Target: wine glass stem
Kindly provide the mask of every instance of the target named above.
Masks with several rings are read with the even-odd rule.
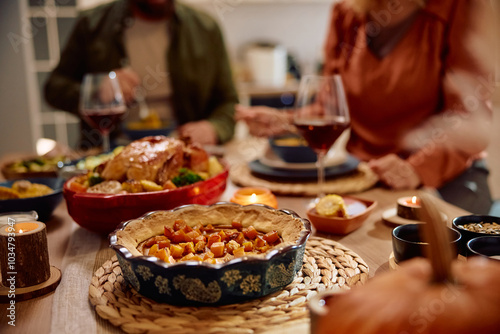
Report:
[[[108,132],[103,132],[102,135],[102,146],[103,152],[109,152],[110,150],[110,137]]]
[[[324,161],[326,153],[327,152],[321,151],[317,153],[317,160],[318,180],[318,198],[324,197],[325,195],[325,180],[324,165]]]

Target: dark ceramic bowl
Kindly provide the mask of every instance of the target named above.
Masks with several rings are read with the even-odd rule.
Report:
[[[471,239],[467,244],[468,252],[469,256],[481,256],[494,259],[500,262],[500,238],[491,236],[480,237]]]
[[[268,206],[258,204],[245,206],[233,203],[224,203],[220,202],[210,206],[188,205],[167,211],[158,211],[150,213],[140,218],[122,223],[109,237],[110,247],[116,252],[124,277],[139,293],[158,302],[186,306],[212,306],[236,303],[262,297],[282,289],[293,281],[296,274],[302,267],[306,242],[311,232],[310,221],[301,218],[293,211],[274,209]],[[181,218],[187,222],[206,222],[203,217],[218,217],[214,220],[223,225],[230,225],[234,221],[239,221],[245,226],[253,225],[258,229],[259,224],[265,224],[283,235],[288,235],[287,241],[274,247],[266,253],[259,256],[247,256],[236,258],[224,263],[216,264],[194,261],[189,261],[170,264],[156,258],[142,255],[136,248],[141,242],[151,237],[162,233],[163,226]],[[290,227],[295,227],[294,231],[290,233]]]
[[[462,235],[462,239],[460,243],[460,254],[467,256],[468,252],[467,244],[471,239],[485,236],[500,237],[500,235],[494,235],[486,233],[476,232],[467,230],[463,228],[463,225],[473,223],[496,223],[500,224],[500,217],[484,215],[469,215],[465,216],[460,216],[453,219],[452,223],[453,227],[459,231]]]
[[[64,185],[63,191],[67,204],[69,214],[79,225],[93,232],[107,234],[113,231],[122,222],[139,217],[151,211],[171,209],[181,205],[190,204],[213,204],[219,200],[226,187],[228,174],[228,170],[226,168],[223,172],[206,180],[190,185],[171,190],[165,190],[153,192],[118,194],[105,194],[76,192],[70,189],[69,185],[75,178],[69,179]]]
[[[35,183],[43,184],[55,190],[50,194],[43,196],[29,198],[2,200],[0,200],[0,213],[7,212],[23,212],[33,210],[38,213],[39,220],[45,222],[49,220],[54,210],[61,202],[63,198],[62,188],[65,180],[61,178],[47,178],[42,177],[38,178],[29,178],[23,179]],[[11,187],[16,180],[9,180],[11,181],[1,182],[0,186]]]
[[[301,137],[295,134],[286,134],[284,135],[276,136],[269,138],[269,144],[273,152],[280,158],[284,161],[290,163],[309,163],[317,161],[317,156],[315,152],[307,145]]]
[[[405,261],[415,257],[425,257],[426,249],[429,245],[428,243],[424,242],[421,236],[421,228],[422,224],[407,224],[405,225],[401,225],[393,229],[392,234],[392,242],[394,257],[397,263]],[[447,229],[449,230],[451,240],[450,245],[453,249],[454,254],[458,256],[458,248],[461,238],[461,234],[455,230],[451,229]]]

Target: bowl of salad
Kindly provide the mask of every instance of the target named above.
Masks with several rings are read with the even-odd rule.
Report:
[[[159,136],[142,138],[126,146],[119,154],[85,174],[74,176],[65,182],[63,192],[70,216],[81,226],[96,233],[107,234],[113,231],[121,222],[137,218],[151,211],[172,209],[185,204],[196,204],[209,205],[217,202],[226,188],[228,169],[224,162],[213,156],[209,156],[203,149],[182,142],[176,139]]]

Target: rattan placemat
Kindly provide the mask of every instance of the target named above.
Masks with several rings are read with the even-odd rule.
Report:
[[[293,282],[281,291],[265,297],[248,302],[217,307],[181,307],[158,303],[140,295],[124,280],[116,255],[106,262],[94,273],[89,290],[89,298],[98,315],[128,333],[228,333],[228,327],[231,333],[257,333],[269,330],[276,326],[309,323],[309,316],[307,305],[308,300],[319,291],[336,288],[349,289],[354,286],[363,284],[368,278],[368,266],[357,254],[335,241],[318,237],[311,237],[307,242],[303,267]]]
[[[258,177],[252,173],[247,163],[236,163],[231,166],[230,173],[231,181],[237,185],[245,187],[249,186],[264,187],[270,189],[273,193],[283,195],[314,196],[318,194],[319,188],[316,180],[306,181],[282,181],[284,180],[275,181]],[[342,176],[325,180],[324,191],[328,193],[345,194],[362,192],[373,187],[377,183],[378,178],[365,162],[361,162],[356,171]]]

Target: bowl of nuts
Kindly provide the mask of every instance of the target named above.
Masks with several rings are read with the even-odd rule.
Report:
[[[500,217],[485,215],[468,215],[466,216],[460,216],[455,218],[452,223],[454,228],[456,229],[461,233],[462,237],[460,249],[460,253],[465,256],[471,253],[467,249],[467,244],[471,239],[485,236],[500,237]]]
[[[116,253],[125,278],[140,294],[158,302],[186,306],[214,306],[241,302],[265,296],[282,289],[293,281],[296,274],[302,267],[306,242],[311,232],[311,226],[309,221],[288,210],[279,210],[260,204],[243,206],[233,203],[220,202],[209,206],[193,204],[183,206],[170,210],[155,211],[138,218],[123,223],[109,236],[110,246]]]

